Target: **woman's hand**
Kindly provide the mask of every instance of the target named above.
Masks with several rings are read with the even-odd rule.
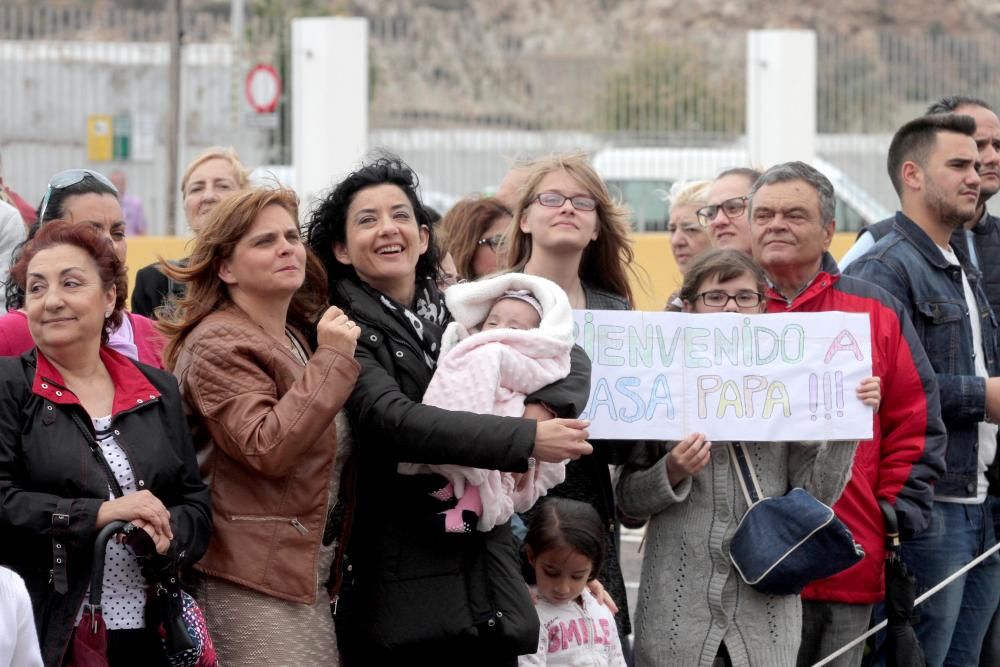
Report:
[[[535,441],[532,456],[538,460],[553,463],[558,463],[569,459],[574,460],[593,451],[592,446],[586,441],[589,434],[586,429],[590,422],[585,420],[557,418],[552,420],[537,422]]]
[[[591,593],[599,603],[608,607],[611,611],[614,614],[618,613],[618,607],[613,599],[601,583],[596,578],[589,581],[587,585]]]
[[[873,411],[877,413],[880,405],[881,396],[880,377],[875,376],[866,378],[860,382],[856,390],[858,399],[863,401],[865,405],[872,407]]]
[[[345,356],[353,357],[358,339],[361,332],[360,327],[353,322],[342,310],[335,306],[331,306],[324,313],[317,325],[317,340],[318,344],[332,347]]]
[[[99,508],[96,521],[96,526],[99,530],[112,521],[142,522],[151,529],[155,542],[157,533],[167,540],[168,544],[173,538],[169,512],[160,500],[150,492],[146,490],[141,490],[103,503]]]
[[[140,519],[134,519],[130,522],[135,526],[144,530],[150,537],[153,541],[156,552],[161,555],[166,554],[170,546],[172,540],[168,537],[158,532],[148,523]],[[119,542],[123,543],[127,543],[124,533],[119,533],[117,536]],[[135,553],[138,557],[141,554]]]
[[[675,486],[686,478],[695,474],[707,465],[710,459],[711,443],[704,434],[692,433],[678,443],[668,454],[666,458],[666,465],[668,480],[671,486]]]

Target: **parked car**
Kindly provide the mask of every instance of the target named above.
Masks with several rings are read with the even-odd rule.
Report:
[[[594,166],[605,180],[611,190],[633,209],[636,231],[666,231],[669,214],[668,192],[675,182],[711,179],[726,168],[750,164],[747,152],[744,148],[659,148],[637,147],[604,149],[593,155]],[[864,226],[888,217],[893,214],[835,166],[817,157],[812,164],[832,181],[837,195],[836,219],[838,232],[855,232]]]

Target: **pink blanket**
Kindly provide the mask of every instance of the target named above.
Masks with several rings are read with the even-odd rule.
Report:
[[[525,396],[567,376],[570,369],[571,340],[546,335],[542,329],[526,330],[496,329],[469,336],[442,354],[436,371],[425,393],[423,403],[441,408],[502,416],[523,416]],[[513,513],[528,510],[545,492],[565,479],[565,463],[556,464],[539,462],[517,485],[513,474],[449,464],[440,465],[400,464],[399,472],[406,474],[429,472],[441,474],[453,483],[456,497],[463,497],[467,483],[478,486],[482,499],[483,511],[477,529],[485,532],[508,520]]]

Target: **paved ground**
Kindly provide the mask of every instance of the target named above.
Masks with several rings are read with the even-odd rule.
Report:
[[[632,618],[634,619],[636,601],[637,597],[641,567],[642,555],[639,551],[645,529],[632,529],[622,528],[620,546],[620,557],[629,603],[629,610]]]

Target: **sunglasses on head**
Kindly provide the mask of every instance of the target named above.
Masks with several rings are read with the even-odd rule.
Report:
[[[39,222],[43,222],[45,214],[52,192],[76,185],[84,180],[88,176],[111,188],[117,196],[118,190],[108,178],[98,172],[84,168],[76,168],[62,171],[53,176],[49,181],[38,218]]]

